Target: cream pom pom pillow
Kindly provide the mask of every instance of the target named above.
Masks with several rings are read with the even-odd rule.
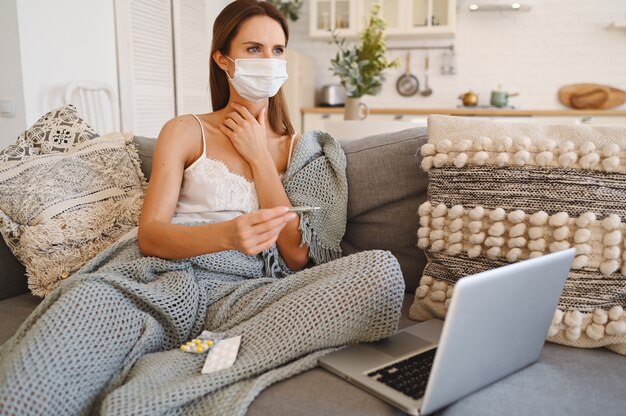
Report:
[[[418,246],[426,251],[428,260],[409,314],[411,319],[444,318],[456,282],[461,277],[510,263],[573,247],[577,253],[548,334],[547,340],[565,345],[588,348],[603,346],[626,356],[626,238],[626,127],[507,123],[446,116],[431,116],[428,121],[429,141],[422,148],[422,168],[429,173],[428,200],[419,207]]]

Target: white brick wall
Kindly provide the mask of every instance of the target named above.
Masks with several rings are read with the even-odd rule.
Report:
[[[388,46],[418,46],[455,44],[457,75],[441,75],[440,69],[442,50],[429,51],[431,65],[429,83],[434,92],[430,97],[401,97],[395,90],[396,79],[404,72],[404,51],[388,51],[390,58],[401,57],[403,66],[387,71],[387,81],[378,95],[365,97],[363,101],[377,108],[405,107],[424,108],[450,108],[459,104],[458,95],[470,89],[478,93],[481,104],[488,104],[491,90],[501,85],[504,90],[520,92],[520,96],[510,98],[510,103],[520,108],[531,109],[545,109],[562,108],[557,98],[558,89],[565,84],[584,82],[605,83],[626,90],[626,30],[607,30],[608,26],[615,20],[626,20],[626,0],[525,0],[520,3],[532,5],[532,11],[523,13],[505,12],[470,13],[467,8],[471,0],[458,0],[457,30],[454,38],[388,40]],[[338,82],[329,69],[331,59],[336,53],[336,48],[323,40],[313,40],[308,36],[309,4],[306,0],[300,20],[290,24],[291,33],[289,47],[313,56],[317,64],[317,88],[325,84]],[[411,69],[423,85],[424,51],[412,51]],[[489,3],[504,2],[503,0],[482,0],[477,2]]]

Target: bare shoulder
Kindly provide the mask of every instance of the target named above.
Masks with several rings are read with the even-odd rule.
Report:
[[[163,141],[185,141],[191,138],[197,138],[201,133],[200,127],[197,121],[191,114],[187,114],[175,117],[166,122],[164,126],[163,126],[159,135],[159,140],[163,139]]]
[[[162,128],[156,144],[157,148],[168,153],[175,153],[179,155],[183,154],[188,159],[199,156],[197,155],[202,152],[202,131],[199,124],[191,114],[188,114],[175,117],[166,122]]]

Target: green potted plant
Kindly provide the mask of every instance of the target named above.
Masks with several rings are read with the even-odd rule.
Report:
[[[379,15],[381,6],[378,2],[373,4],[370,13],[368,24],[359,35],[362,44],[358,45],[348,46],[346,39],[339,38],[336,31],[332,31],[332,41],[339,49],[335,58],[331,60],[331,68],[333,75],[337,75],[345,88],[347,97],[344,119],[364,119],[367,115],[367,106],[359,101],[363,95],[376,95],[380,90],[385,79],[384,70],[388,68],[397,67],[400,60],[389,61],[385,54],[386,48],[385,35],[386,23]]]
[[[286,18],[293,21],[297,21],[299,17],[300,9],[303,4],[303,0],[265,0],[277,7]]]

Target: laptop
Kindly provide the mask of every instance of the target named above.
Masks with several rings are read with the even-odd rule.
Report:
[[[433,319],[408,327],[385,339],[373,343],[354,345],[327,355],[318,360],[321,366],[412,415],[429,414],[450,404],[537,361],[539,357],[575,254],[574,248],[497,268],[460,279],[455,286],[445,321]]]

